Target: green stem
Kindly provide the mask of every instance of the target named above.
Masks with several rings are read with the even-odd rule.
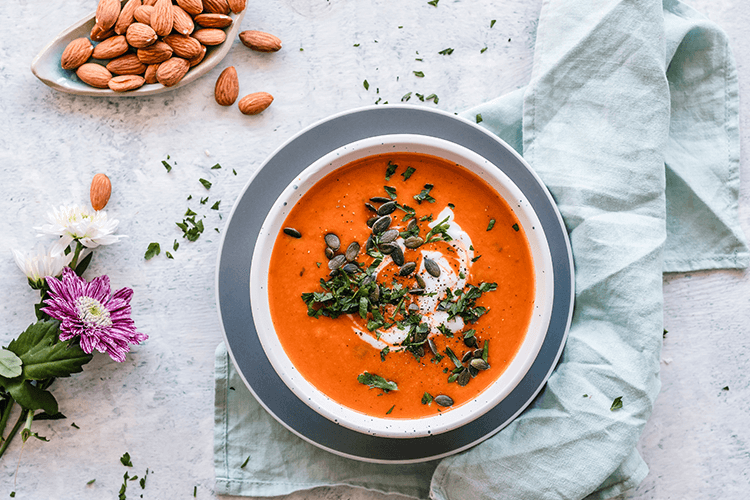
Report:
[[[5,441],[0,448],[0,456],[1,458],[7,448],[10,444],[13,438],[16,434],[20,428],[24,421],[24,411],[22,410],[20,415],[14,426],[11,431],[8,435]]]
[[[15,402],[12,398],[9,398],[6,406],[3,411],[2,415],[0,418],[0,443],[4,442],[3,434]]]
[[[76,247],[75,249],[73,258],[69,266],[71,269],[75,270],[81,250],[83,249],[83,245],[78,240],[74,240],[76,241]]]
[[[31,435],[31,425],[33,421],[34,414],[34,410],[28,410],[26,416],[26,421],[23,429],[21,432],[22,439],[24,444]]]

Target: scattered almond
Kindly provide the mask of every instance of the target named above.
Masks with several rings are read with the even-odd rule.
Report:
[[[232,12],[236,14],[238,14],[244,10],[246,6],[246,0],[227,0],[227,1]]]
[[[154,10],[151,16],[151,26],[158,36],[167,36],[172,31],[173,25],[173,13],[171,0],[157,0],[154,6]]]
[[[156,77],[159,83],[167,87],[177,84],[185,75],[190,68],[188,60],[178,57],[173,57],[160,64],[156,72]]]
[[[192,15],[197,15],[203,13],[203,5],[202,0],[177,0],[177,4],[188,13]]]
[[[244,45],[254,50],[262,52],[274,52],[280,50],[282,46],[281,40],[276,36],[260,31],[247,30],[240,33],[239,38]]]
[[[156,73],[160,64],[149,64],[144,74],[145,83],[150,84],[155,84],[159,82],[156,77]]]
[[[187,59],[191,59],[198,56],[201,51],[201,43],[196,39],[189,36],[174,33],[167,36],[162,39],[174,50],[174,55]]]
[[[94,49],[90,41],[87,38],[83,37],[74,40],[69,43],[64,50],[61,57],[61,66],[63,69],[70,70],[78,68],[85,63],[91,56]]]
[[[95,24],[90,33],[90,37],[92,41],[100,42],[114,35],[114,30],[110,29],[106,30],[101,25]]]
[[[143,0],[143,5],[148,6],[154,6],[157,0]]]
[[[258,92],[249,94],[239,100],[238,107],[242,113],[248,115],[254,115],[260,113],[270,106],[274,99],[271,94],[264,92]]]
[[[232,25],[233,19],[228,15],[212,13],[204,13],[195,16],[194,21],[202,27],[211,28],[224,28]]]
[[[110,71],[112,74],[119,75],[136,75],[143,74],[146,69],[146,65],[139,60],[136,54],[131,53],[112,60],[106,65],[106,69]]]
[[[202,61],[206,54],[207,50],[205,46],[201,45],[201,53],[197,56],[194,58],[189,60],[189,64],[191,68],[197,65],[198,64]]]
[[[142,5],[136,9],[134,13],[134,17],[135,21],[149,25],[150,25],[150,20],[154,7],[149,5]]]
[[[193,20],[187,12],[177,5],[172,5],[173,13],[173,28],[176,32],[184,35],[188,35],[193,32],[194,28],[195,28]]]
[[[202,0],[203,6],[203,10],[206,12],[212,13],[229,14],[230,10],[229,3],[225,0]]]
[[[129,0],[122,9],[115,25],[114,30],[116,34],[121,35],[125,33],[128,27],[134,20],[134,12],[141,4],[141,0]]]
[[[169,59],[173,54],[173,50],[170,45],[162,41],[158,41],[148,47],[142,48],[137,50],[137,56],[140,61],[146,65],[157,64]]]
[[[154,29],[150,26],[139,22],[135,22],[128,27],[126,35],[127,42],[134,48],[144,48],[154,43],[157,39],[157,35]]]
[[[128,52],[129,46],[124,35],[118,35],[105,39],[94,47],[92,56],[96,59],[112,59],[120,56]]]
[[[222,43],[226,40],[226,34],[223,30],[219,29],[211,28],[205,28],[203,29],[197,30],[191,35],[196,39],[202,44],[209,46],[218,45]]]
[[[108,81],[112,78],[112,74],[102,65],[94,63],[85,63],[79,67],[76,71],[78,78],[90,86],[97,88],[108,88]]]
[[[104,31],[113,28],[118,19],[121,8],[121,4],[120,0],[100,0],[98,4],[95,17],[96,19],[96,24],[100,25]]]
[[[101,210],[107,205],[111,195],[111,181],[104,173],[98,173],[93,177],[90,188],[90,199],[92,206],[96,211]]]
[[[142,87],[145,83],[145,78],[139,75],[119,75],[121,76],[116,76],[109,80],[108,85],[110,89],[116,92],[124,92],[136,89]]]
[[[236,100],[239,93],[239,83],[236,70],[232,65],[223,70],[216,81],[214,94],[216,102],[220,105],[225,106],[231,106]]]

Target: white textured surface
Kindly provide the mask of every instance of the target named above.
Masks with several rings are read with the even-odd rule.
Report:
[[[133,315],[139,329],[152,337],[120,366],[98,355],[81,374],[55,382],[53,389],[67,420],[35,423],[34,428],[51,442],[29,441],[21,454],[20,439],[12,445],[0,464],[0,497],[16,490],[16,498],[45,499],[116,498],[125,470],[118,458],[127,450],[132,457],[135,475],[151,470],[145,491],[131,481],[128,498],[190,498],[197,485],[197,498],[214,498],[212,453],[213,429],[213,352],[221,337],[214,301],[214,270],[220,230],[235,198],[264,158],[300,129],[335,112],[384,100],[395,102],[408,92],[439,95],[438,109],[459,111],[524,85],[529,80],[539,0],[441,0],[436,9],[423,1],[295,0],[251,1],[242,29],[261,29],[281,37],[285,46],[278,54],[255,54],[236,41],[226,60],[201,80],[174,92],[148,98],[82,98],[54,92],[35,79],[28,68],[33,57],[53,36],[95,9],[95,0],[48,2],[40,0],[5,0],[0,3],[0,201],[4,218],[0,243],[0,344],[4,345],[34,320],[32,305],[36,298],[15,266],[9,250],[34,246],[34,230],[51,204],[86,203],[92,174],[105,171],[115,186],[107,212],[119,220],[128,240],[98,252],[87,277],[108,273],[114,286],[134,288]],[[637,490],[622,499],[748,498],[750,492],[750,344],[745,337],[750,323],[750,280],[748,273],[722,271],[669,276],[665,279],[667,335],[663,351],[662,392],[639,446],[652,471]],[[743,0],[694,0],[689,3],[727,30],[739,65],[742,103],[743,181],[750,173],[747,160],[750,76],[750,12]],[[221,108],[211,98],[216,77],[228,64],[237,67],[242,94],[269,91],[277,99],[267,111],[255,117],[242,116],[236,107]],[[374,500],[397,497],[339,488],[293,494],[285,498]],[[183,241],[175,224],[189,207],[205,217],[206,232],[196,243]],[[182,242],[172,261],[162,255],[146,263],[142,256],[151,240],[168,250],[175,238]],[[744,230],[750,233],[750,191],[744,183],[741,211]],[[168,174],[160,162],[169,155],[174,169]],[[214,182],[208,193],[197,180],[202,177]],[[438,50],[453,46],[454,54],[440,57]],[[222,201],[219,212],[208,209],[217,199]],[[196,200],[208,194],[210,202],[202,207]],[[209,170],[218,161],[222,170]]]

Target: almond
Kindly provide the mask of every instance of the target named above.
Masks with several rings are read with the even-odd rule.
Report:
[[[111,195],[111,183],[109,178],[103,173],[98,173],[93,177],[90,189],[90,198],[92,206],[96,211],[101,210],[105,207],[109,200]]]
[[[203,9],[205,12],[212,13],[229,14],[230,10],[229,3],[225,0],[202,0],[203,5]]]
[[[202,0],[177,0],[177,4],[183,9],[187,12],[192,15],[196,15],[200,14],[203,10],[203,5]]]
[[[157,0],[143,0],[143,5],[148,6],[154,6]]]
[[[137,50],[137,58],[143,63],[148,65],[160,63],[172,57],[173,53],[172,47],[163,41],[158,41],[148,47],[142,48]]]
[[[166,36],[172,31],[173,25],[173,13],[171,0],[157,0],[154,6],[154,10],[151,16],[151,26],[158,36]]]
[[[236,100],[239,93],[239,83],[236,69],[232,66],[231,66],[224,69],[217,79],[215,86],[215,99],[218,104],[224,106],[231,106]]]
[[[260,113],[270,106],[273,101],[273,97],[271,94],[264,92],[255,92],[257,93],[248,94],[239,101],[238,106],[242,113],[248,115],[254,115]]]
[[[142,5],[135,10],[134,15],[134,19],[138,22],[145,24],[150,25],[150,20],[154,7],[149,5]]]
[[[96,59],[112,59],[120,56],[128,52],[129,46],[124,35],[117,35],[104,40],[95,46],[93,50],[93,57]]]
[[[239,37],[242,43],[253,50],[264,52],[274,52],[280,50],[282,46],[281,40],[276,36],[260,31],[247,30],[240,33]]]
[[[202,44],[209,46],[218,45],[222,43],[226,40],[226,34],[223,30],[219,29],[211,28],[205,28],[203,29],[197,30],[191,35],[196,39]]]
[[[131,24],[127,29],[126,38],[128,43],[135,48],[143,48],[155,43],[158,37],[153,28],[143,23],[136,22]]]
[[[141,4],[141,0],[129,0],[120,13],[114,28],[115,34],[121,35],[125,33],[128,27],[134,20],[134,12]]]
[[[79,67],[76,71],[78,78],[88,85],[98,88],[108,88],[108,81],[112,78],[112,74],[102,65],[94,63],[85,63]]]
[[[164,37],[163,41],[167,43],[173,50],[176,56],[187,59],[191,59],[198,56],[201,51],[201,43],[196,39],[189,36],[178,34],[172,34]]]
[[[195,66],[201,62],[204,58],[206,54],[207,50],[205,46],[201,45],[201,53],[197,56],[196,57],[189,60],[189,64],[191,68]]]
[[[90,57],[94,49],[90,41],[87,38],[83,37],[74,40],[69,43],[64,50],[61,57],[61,66],[63,69],[70,70],[78,68],[85,63]]]
[[[233,13],[238,14],[244,10],[246,6],[246,0],[227,0],[230,8]]]
[[[120,76],[116,76],[109,80],[108,85],[110,89],[116,92],[125,92],[139,88],[145,84],[145,78],[139,75],[122,75]]]
[[[224,28],[229,26],[233,23],[233,19],[228,15],[212,13],[203,13],[195,16],[194,21],[200,25],[207,28]]]
[[[156,76],[156,73],[160,64],[149,64],[144,74],[145,83],[150,84],[154,84],[158,83]]]
[[[96,24],[100,25],[104,31],[113,28],[118,19],[121,8],[121,4],[120,0],[100,0],[98,4],[95,17],[96,19]]]
[[[194,28],[195,28],[193,20],[187,12],[177,5],[172,5],[173,13],[173,28],[176,32],[184,35],[188,35],[193,32]]]
[[[131,53],[112,60],[106,65],[106,69],[116,75],[136,75],[143,74],[147,66],[141,62],[136,55]]]
[[[95,24],[90,33],[90,37],[92,41],[100,42],[114,35],[114,30],[110,29],[106,30],[101,25]]]
[[[158,82],[167,87],[177,84],[185,75],[190,68],[188,60],[178,57],[173,57],[160,64],[156,72],[156,75]]]

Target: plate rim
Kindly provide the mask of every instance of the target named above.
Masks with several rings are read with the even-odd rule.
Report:
[[[360,461],[389,464],[403,464],[423,462],[442,458],[464,451],[489,438],[506,426],[528,407],[545,385],[557,364],[564,348],[572,320],[575,289],[573,257],[565,224],[552,196],[538,175],[515,150],[499,137],[463,117],[440,110],[405,104],[383,106],[371,105],[342,111],[326,117],[309,125],[287,139],[269,155],[265,159],[243,187],[234,204],[227,220],[218,251],[215,280],[215,296],[222,334],[228,353],[239,375],[252,395],[273,418],[294,434],[307,442],[336,455]],[[416,115],[423,113],[438,120],[455,120],[457,125],[469,126],[478,139],[498,145],[514,158],[524,168],[524,173],[530,175],[546,199],[548,206],[556,217],[554,229],[559,229],[564,243],[562,252],[567,259],[562,258],[558,264],[553,263],[553,267],[562,266],[569,273],[563,277],[570,285],[563,290],[569,290],[569,296],[560,297],[560,306],[566,309],[563,313],[564,325],[558,324],[556,328],[562,327],[562,335],[554,342],[559,342],[546,370],[542,377],[535,377],[533,390],[523,397],[525,401],[513,412],[491,430],[458,446],[436,453],[429,453],[415,457],[387,457],[363,456],[363,453],[330,446],[312,438],[294,427],[278,414],[256,391],[241,366],[229,338],[222,308],[222,265],[228,257],[224,254],[235,216],[250,188],[266,167],[292,144],[308,134],[327,125],[349,117],[373,112],[378,113],[412,113]],[[434,437],[392,437],[388,438],[371,436],[357,433],[356,441],[372,439],[386,442],[395,440],[402,442],[436,439]],[[448,139],[473,151],[474,150],[463,141],[463,137]],[[411,130],[407,131],[392,131],[384,133],[408,133],[422,135],[429,135],[422,132],[418,132]],[[337,429],[345,429],[338,424],[328,421],[330,425]],[[247,306],[249,310],[249,282],[246,287],[248,297]],[[376,133],[360,137],[360,139],[382,134]],[[328,151],[335,149],[340,145],[328,146]],[[461,428],[445,433],[452,434],[461,431]],[[554,295],[558,296],[556,283]],[[266,213],[261,216],[261,221],[265,219]],[[341,144],[345,144],[352,141],[346,140]],[[279,193],[272,196],[274,201]],[[308,408],[303,401],[299,403]],[[279,378],[278,383],[285,385]],[[254,324],[249,327],[254,331]],[[252,255],[252,248],[248,254]],[[248,261],[248,274],[250,265]]]

